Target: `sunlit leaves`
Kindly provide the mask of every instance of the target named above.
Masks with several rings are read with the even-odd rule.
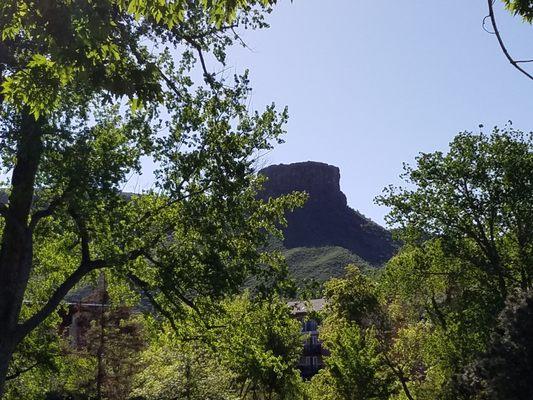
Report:
[[[507,8],[515,15],[520,15],[523,19],[530,23],[533,19],[533,2],[530,0],[503,0]]]

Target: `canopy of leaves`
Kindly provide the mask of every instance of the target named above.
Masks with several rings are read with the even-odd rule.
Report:
[[[280,256],[263,250],[267,237],[279,234],[285,211],[303,203],[301,194],[263,201],[255,196],[262,183],[255,173],[255,161],[280,141],[288,111],[269,105],[262,113],[248,110],[250,88],[247,73],[232,77],[211,72],[210,68],[223,67],[227,47],[240,40],[238,29],[265,27],[264,17],[273,1],[245,1],[59,0],[55,1],[13,0],[0,3],[0,153],[2,173],[14,176],[5,185],[9,201],[1,207],[3,243],[22,243],[9,248],[32,256],[30,262],[8,276],[18,280],[5,284],[11,289],[24,288],[23,298],[8,294],[0,298],[1,315],[15,315],[15,326],[8,326],[22,339],[49,317],[67,293],[94,280],[101,269],[109,270],[110,290],[122,295],[115,300],[137,303],[141,297],[152,302],[155,311],[177,324],[176,320],[192,311],[199,315],[229,293],[237,293],[250,274],[260,275],[263,289],[284,278],[286,271]],[[143,173],[153,173],[154,183],[150,189],[134,194],[122,193],[129,180]],[[25,233],[23,243],[17,235],[20,227]],[[21,204],[32,204],[25,212]],[[31,365],[30,358],[19,367]],[[11,223],[16,229],[3,229]],[[7,262],[2,271],[13,266]]]
[[[488,349],[473,362],[458,379],[457,398],[470,398],[491,400],[502,399],[509,399],[524,400],[533,397],[533,385],[530,378],[533,373],[533,344],[532,340],[533,324],[533,298],[530,292],[522,292],[513,295],[500,315],[497,328],[494,332]]]
[[[495,128],[491,135],[464,133],[458,135],[452,142],[448,153],[437,152],[419,155],[416,168],[406,166],[404,177],[409,189],[389,187],[376,201],[392,208],[387,221],[401,228],[403,240],[407,243],[421,243],[427,239],[438,238],[445,252],[467,263],[469,267],[476,270],[479,281],[499,292],[501,303],[505,299],[508,288],[517,285],[528,287],[532,284],[533,246],[533,208],[530,203],[533,196],[533,135],[508,128],[502,130]]]
[[[244,398],[257,398],[287,400],[301,398],[301,379],[296,366],[301,355],[303,342],[300,331],[300,323],[292,317],[289,308],[285,302],[276,296],[260,301],[251,301],[247,294],[227,303],[225,307],[227,315],[224,319],[225,329],[220,333],[219,349],[229,369],[237,375],[239,391]]]
[[[450,384],[454,375],[459,373],[485,351],[496,326],[498,313],[502,310],[507,294],[518,288],[531,288],[533,221],[532,217],[533,179],[533,136],[507,127],[502,129],[495,128],[491,135],[464,133],[458,135],[452,142],[448,153],[437,152],[418,156],[416,167],[405,166],[406,188],[389,187],[377,201],[390,207],[389,222],[395,225],[405,245],[398,255],[390,261],[381,277],[379,286],[382,300],[388,303],[388,312],[400,340],[404,329],[407,333],[422,322],[424,329],[420,331],[420,341],[425,344],[414,353],[419,374],[411,375],[410,390],[420,398],[431,398],[431,390],[438,390],[440,398],[457,398]]]
[[[530,0],[503,0],[505,4],[507,9],[516,15],[520,15],[526,21],[530,23],[533,21],[533,2]]]

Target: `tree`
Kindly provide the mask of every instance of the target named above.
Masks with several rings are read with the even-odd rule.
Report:
[[[402,318],[408,330],[422,322],[424,323],[424,345],[419,357],[427,373],[421,386],[437,387],[442,392],[448,390],[452,377],[456,374],[480,352],[484,351],[495,324],[495,317],[501,308],[498,294],[489,286],[480,280],[478,271],[452,253],[444,249],[440,239],[426,241],[419,245],[407,245],[389,262],[381,279],[380,286],[384,294],[389,300],[402,310]]]
[[[296,367],[301,355],[303,343],[300,330],[300,323],[291,316],[289,308],[285,302],[277,296],[270,296],[266,298],[250,298],[250,294],[245,294],[235,299],[227,302],[224,307],[225,315],[221,324],[224,328],[220,333],[217,347],[221,353],[223,361],[230,371],[236,375],[238,397],[242,399],[265,400],[291,400],[301,398],[301,380],[299,372]]]
[[[456,398],[494,400],[498,399],[525,400],[533,397],[533,385],[531,378],[533,371],[533,297],[531,292],[519,292],[510,297],[505,308],[499,316],[497,328],[494,332],[487,350],[468,366],[456,382]]]
[[[236,290],[249,273],[273,262],[259,248],[268,234],[277,231],[275,221],[283,218],[283,208],[295,205],[294,197],[265,202],[255,199],[260,183],[253,173],[253,156],[269,149],[279,139],[286,116],[270,105],[264,113],[248,113],[246,100],[249,89],[247,75],[237,76],[231,86],[209,70],[208,51],[223,64],[226,47],[238,39],[237,26],[263,27],[262,11],[269,11],[269,1],[198,1],[106,0],[58,1],[8,0],[0,4],[0,84],[2,88],[0,130],[2,169],[10,175],[5,191],[8,199],[0,208],[1,221],[0,268],[0,395],[15,348],[52,314],[67,293],[102,269],[109,269],[117,280],[140,289],[164,316],[171,317],[188,307],[200,310],[211,300]],[[121,189],[131,174],[140,172],[142,159],[152,159],[155,166],[155,187],[141,196],[121,194]],[[197,59],[205,80],[195,85],[192,78]]]
[[[216,321],[217,329],[208,330],[193,320],[189,320],[186,336],[184,330],[178,334],[171,329],[158,332],[151,345],[142,356],[148,367],[137,375],[134,394],[148,400],[182,398],[186,399],[241,400],[249,399],[284,400],[301,398],[301,380],[296,365],[301,353],[302,343],[299,323],[291,317],[289,309],[285,303],[275,296],[267,300],[263,298],[252,298],[248,293],[223,300],[218,315],[211,315],[212,321]]]
[[[393,385],[394,377],[386,353],[385,322],[374,284],[355,266],[351,265],[346,268],[346,276],[342,278],[334,278],[325,283],[326,316],[320,330],[320,337],[330,354],[325,360],[325,367],[312,382],[312,392],[321,393],[324,389],[316,390],[326,382],[326,387],[329,386],[329,397],[347,400],[364,399],[387,399],[394,391]]]
[[[222,362],[220,355],[207,343],[200,339],[184,341],[168,328],[158,332],[150,345],[143,353],[141,358],[146,367],[135,376],[135,385],[132,396],[148,400],[170,400],[178,398],[189,400],[233,400],[238,398],[233,385],[235,374],[229,370]]]
[[[349,323],[344,321],[344,323],[337,325],[324,336],[324,343],[330,354],[326,360],[326,369],[318,373],[328,375],[336,399],[351,400],[369,400],[388,399],[393,392],[392,387],[393,380],[392,375],[384,360],[375,331],[371,328],[364,329],[353,323]]]
[[[388,187],[378,201],[390,207],[389,222],[396,225],[405,247],[388,263],[380,284],[386,298],[406,311],[404,315],[408,330],[421,321],[426,325],[422,340],[427,343],[418,356],[426,375],[418,388],[427,392],[428,388],[439,387],[440,398],[455,398],[450,385],[452,378],[485,351],[496,326],[496,317],[504,306],[507,295],[517,289],[526,290],[531,287],[533,223],[532,215],[533,137],[508,127],[502,130],[495,128],[491,135],[462,133],[453,140],[447,155],[440,152],[419,155],[416,168],[407,166],[404,176],[409,189]]]
[[[95,399],[124,400],[128,399],[131,392],[133,376],[144,367],[139,360],[140,352],[147,346],[141,323],[132,318],[131,311],[123,306],[116,309],[103,310],[87,332],[87,340],[86,351],[95,360],[96,368],[92,377],[80,377],[87,380],[86,387],[90,387]]]
[[[445,253],[452,255],[463,263],[462,268],[475,270],[478,282],[494,291],[498,302],[502,306],[510,288],[517,286],[524,288],[531,287],[533,263],[533,208],[530,200],[533,196],[533,135],[523,133],[509,127],[502,130],[495,128],[491,135],[464,133],[459,134],[450,144],[449,153],[436,152],[420,155],[417,159],[417,168],[406,166],[403,178],[412,189],[389,187],[384,190],[384,194],[376,199],[378,203],[392,208],[387,218],[390,224],[398,226],[402,232],[401,237],[405,243],[418,246],[426,240],[437,238]]]
[[[126,307],[112,307],[110,303],[93,309],[90,324],[79,334],[77,343],[73,343],[72,337],[62,337],[62,346],[58,368],[52,375],[47,385],[41,387],[40,397],[46,394],[47,398],[54,399],[74,398],[102,400],[106,399],[121,400],[129,399],[132,390],[133,376],[145,367],[140,357],[141,352],[146,348],[147,340],[141,318],[132,315],[132,310]],[[7,385],[8,390],[13,389],[13,385]]]

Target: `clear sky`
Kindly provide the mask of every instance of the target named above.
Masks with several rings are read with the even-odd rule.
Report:
[[[381,224],[387,210],[374,204],[373,199],[388,183],[397,183],[403,161],[412,162],[417,153],[445,149],[454,135],[463,130],[479,131],[478,124],[484,124],[486,129],[512,121],[515,127],[525,130],[533,130],[533,83],[510,66],[499,49],[495,37],[482,30],[482,21],[487,12],[486,0],[293,0],[280,0],[269,20],[272,28],[264,31],[248,32],[243,36],[253,50],[235,49],[229,57],[229,65],[237,70],[250,69],[253,90],[252,107],[260,108],[272,101],[289,107],[290,116],[285,143],[270,153],[265,161],[269,164],[314,160],[333,164],[341,168],[341,187],[351,206]],[[511,51],[519,58],[533,58],[533,27],[523,24],[498,7],[497,11],[502,31]]]

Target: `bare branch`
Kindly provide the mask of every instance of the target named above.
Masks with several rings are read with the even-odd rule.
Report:
[[[39,362],[35,362],[35,363],[30,365],[30,366],[23,368],[17,368],[12,374],[8,375],[5,379],[6,381],[15,379],[17,378],[24,373],[28,372],[36,367],[40,364]]]
[[[498,41],[499,45],[505,56],[512,65],[523,74],[529,78],[529,79],[533,80],[533,75],[528,72],[521,67],[519,63],[525,61],[515,61],[510,54],[507,49],[504,43],[501,35],[497,26],[493,5],[494,5],[494,0],[488,0],[489,16],[493,29],[495,35]]]

